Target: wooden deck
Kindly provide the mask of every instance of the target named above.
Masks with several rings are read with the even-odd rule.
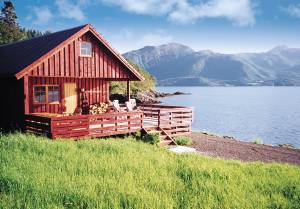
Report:
[[[161,128],[163,129],[173,136],[177,135],[181,135],[181,133],[186,134],[186,133],[191,131],[191,125],[193,117],[193,108],[187,107],[178,106],[156,105],[141,105],[143,106],[139,106],[141,111],[143,111],[144,115],[144,128],[149,129]]]
[[[29,114],[25,115],[25,127],[26,131],[35,134],[46,135],[51,138],[55,139],[57,138],[74,139],[96,137],[101,137],[132,133],[139,131],[153,132],[154,131],[160,132],[165,138],[171,140],[172,137],[180,135],[190,134],[193,115],[193,109],[188,107],[157,105],[140,105],[137,110],[129,112],[116,112],[93,115],[85,115],[67,116],[51,114]]]

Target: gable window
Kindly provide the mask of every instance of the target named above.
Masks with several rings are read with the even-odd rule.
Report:
[[[87,57],[91,57],[92,55],[92,47],[91,43],[87,42],[80,42],[80,56]]]
[[[47,86],[34,86],[33,91],[34,91],[33,94],[34,95],[33,102],[38,104],[39,103],[59,103],[60,97],[60,90],[59,86],[54,86],[51,85]]]

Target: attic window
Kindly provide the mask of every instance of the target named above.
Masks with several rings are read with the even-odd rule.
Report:
[[[91,57],[92,55],[92,47],[91,43],[87,42],[81,42],[80,45],[80,56],[87,57]]]

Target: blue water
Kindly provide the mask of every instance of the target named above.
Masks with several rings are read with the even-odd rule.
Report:
[[[287,143],[292,144],[297,147],[300,147],[300,87],[158,87],[158,91],[169,92],[181,91],[191,93],[190,95],[175,96],[161,99],[161,101],[166,104],[193,106],[195,111],[193,126],[193,130],[205,131],[222,135],[233,136],[241,140],[252,141],[259,138],[263,143],[277,145]]]

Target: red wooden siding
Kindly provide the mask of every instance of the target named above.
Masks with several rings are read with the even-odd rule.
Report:
[[[59,104],[33,104],[33,85],[59,85],[61,90],[61,98],[65,97],[63,96],[63,83],[77,83],[78,93],[79,96],[80,89],[83,88],[86,90],[86,94],[89,102],[89,104],[93,104],[97,103],[108,102],[109,96],[109,85],[108,81],[100,79],[94,78],[84,78],[80,79],[76,78],[55,78],[43,77],[45,78],[39,77],[29,77],[29,84],[30,112],[33,113],[41,112],[58,113]],[[78,95],[78,107],[80,104],[80,99]]]
[[[102,78],[120,80],[127,80],[133,77],[132,73],[128,71],[124,65],[90,33],[83,34],[83,36],[67,45],[51,57],[32,70],[29,74],[31,76],[56,77],[65,77],[98,78]],[[83,57],[79,56],[80,52],[80,41],[84,41],[92,43],[92,57]]]

